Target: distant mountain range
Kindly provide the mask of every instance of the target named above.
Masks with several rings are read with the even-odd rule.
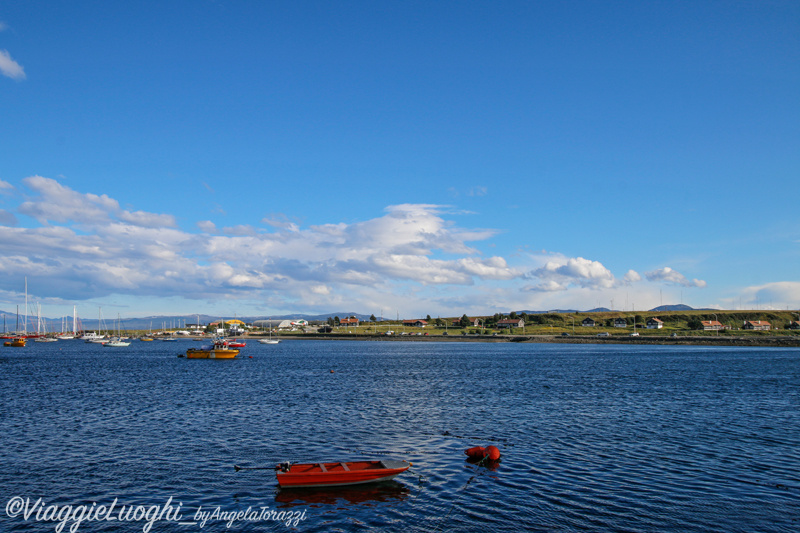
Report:
[[[276,320],[306,320],[310,322],[324,322],[330,317],[337,317],[342,318],[354,316],[363,322],[369,321],[371,315],[349,312],[339,312],[315,315],[301,314],[288,314],[277,316],[266,316],[262,315],[250,316],[222,317],[203,314],[183,315],[164,315],[122,319],[122,329],[131,330],[149,330],[158,331],[164,329],[179,329],[199,322],[204,325],[223,319],[228,320],[234,318],[250,324],[257,320],[271,319]],[[516,311],[517,314],[573,313],[612,312],[609,308],[600,307],[584,311],[561,309],[542,311]],[[653,312],[691,311],[695,309],[687,305],[679,304],[677,305],[664,305],[649,310]],[[61,331],[63,318],[42,318],[46,331]],[[12,331],[16,328],[16,313],[0,312],[4,315],[5,325],[5,330]],[[98,329],[98,318],[81,318],[82,329],[93,330]],[[103,318],[104,324],[101,329],[114,329],[116,318]],[[28,315],[27,331],[36,331],[36,317]],[[65,328],[71,330],[72,318],[67,316]],[[388,319],[378,317],[378,321]],[[712,310],[707,308],[699,310]]]

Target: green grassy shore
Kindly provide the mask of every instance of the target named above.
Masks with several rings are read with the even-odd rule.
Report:
[[[334,326],[329,332],[319,333],[318,326],[309,326],[304,330],[280,332],[280,338],[327,339],[331,340],[430,341],[532,342],[547,343],[614,343],[718,345],[749,346],[781,346],[800,347],[800,330],[786,329],[791,322],[800,321],[798,311],[681,311],[663,313],[643,312],[549,313],[545,314],[519,315],[525,322],[525,328],[472,327],[455,327],[450,325],[459,317],[442,318],[430,320],[425,327],[404,326],[401,321],[362,322],[359,326]],[[743,330],[745,321],[768,321],[771,327],[769,331]],[[727,328],[719,331],[703,331],[698,323],[715,319]],[[648,329],[645,322],[650,318],[657,318],[664,323],[661,329]],[[253,331],[237,337],[254,339],[266,336],[266,332]],[[627,326],[623,328],[613,326],[616,318],[626,318]],[[580,324],[588,317],[596,322],[596,327],[585,327]],[[480,319],[481,324],[492,322],[491,317],[471,317]]]

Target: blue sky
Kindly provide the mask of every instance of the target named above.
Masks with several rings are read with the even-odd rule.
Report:
[[[124,317],[154,314],[269,315],[347,311],[404,318],[604,306],[633,311],[679,302],[699,308],[800,308],[800,213],[797,190],[800,156],[800,3],[792,1],[724,2],[211,2],[47,2],[10,0],[0,4],[0,307],[13,312],[28,279],[29,295],[49,317],[72,312],[93,317],[97,306]]]

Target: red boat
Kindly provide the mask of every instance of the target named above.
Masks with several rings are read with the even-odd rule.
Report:
[[[233,341],[226,341],[227,346],[233,348],[241,348],[246,346],[246,343],[242,341],[238,341],[235,339],[231,340]]]
[[[412,464],[406,461],[390,460],[374,461],[325,463],[296,464],[282,463],[276,467],[276,474],[278,482],[281,488],[326,487],[363,484],[390,480],[408,469]]]

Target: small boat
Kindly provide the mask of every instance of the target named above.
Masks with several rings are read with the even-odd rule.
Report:
[[[103,343],[103,346],[108,347],[128,347],[131,343],[126,341],[121,338],[112,338],[107,342]]]
[[[242,341],[238,341],[235,339],[231,340],[233,341],[228,341],[227,344],[229,347],[236,348],[241,348],[246,346],[246,343]]]
[[[412,464],[406,461],[392,460],[371,461],[297,464],[283,463],[276,467],[276,477],[281,488],[298,488],[344,486],[378,482],[390,480],[408,469]]]
[[[272,328],[270,328],[269,331],[269,338],[267,339],[259,339],[258,343],[265,344],[276,344],[280,343],[280,340],[276,338],[277,339],[272,339]]]
[[[34,342],[57,342],[58,340],[57,338],[51,337],[38,337],[37,339],[36,337]]]
[[[130,342],[126,342],[128,338],[121,336],[121,320],[118,314],[118,319],[117,336],[112,338],[107,342],[103,344],[106,347],[126,347],[130,345]]]
[[[15,338],[10,341],[4,342],[4,346],[11,347],[25,347],[27,342],[26,338],[22,337],[19,337]]]
[[[239,350],[235,348],[231,348],[227,342],[222,340],[218,340],[211,345],[205,345],[198,348],[189,348],[186,353],[186,357],[190,359],[233,359],[238,355]]]
[[[80,339],[88,343],[99,341],[103,341],[105,339],[105,335],[101,335],[95,332],[88,332],[81,335]]]

